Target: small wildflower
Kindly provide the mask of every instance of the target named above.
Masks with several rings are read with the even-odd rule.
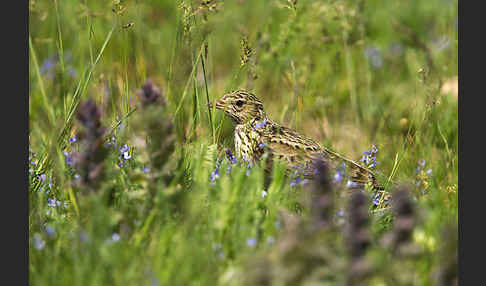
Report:
[[[82,231],[81,231],[79,235],[79,238],[82,243],[85,243],[90,241],[90,237],[89,236],[86,232]]]
[[[127,160],[131,158],[131,156],[129,152],[127,151],[128,152],[124,152],[122,156],[124,160]]]
[[[142,167],[142,171],[145,173],[151,172],[149,171],[151,170],[147,167]]]
[[[381,195],[377,194],[373,197],[373,203],[375,206],[379,205],[380,200],[380,196]]]
[[[265,198],[266,197],[268,193],[264,190],[262,190],[261,195],[262,198]]]
[[[53,199],[48,199],[48,206],[51,207],[56,207],[57,205],[56,203],[57,201]]]
[[[115,242],[118,242],[120,239],[120,235],[117,233],[113,233],[111,240]]]
[[[364,154],[360,160],[360,161],[364,163],[365,166],[371,169],[375,168],[378,163],[376,160],[376,156],[373,156],[378,152],[378,148],[374,145],[372,145],[372,147],[370,151],[363,152],[363,154]]]
[[[70,141],[68,142],[73,143],[77,141],[77,136],[74,136],[68,140]]]
[[[45,181],[47,177],[46,176],[45,174],[41,174],[39,177],[39,178],[43,183]]]
[[[251,238],[247,239],[247,245],[251,247],[255,246],[257,242],[258,241],[254,238]]]
[[[345,216],[345,211],[341,209],[337,211],[336,214],[338,217],[342,217]]]
[[[253,129],[254,130],[260,129],[261,128],[265,126],[267,122],[267,120],[265,117],[261,123],[257,123]]]
[[[53,227],[52,229],[52,227],[47,225],[46,227],[45,225],[45,230],[47,234],[49,237],[53,237],[55,235],[55,231]]]
[[[348,188],[353,189],[351,188],[355,188],[359,185],[357,183],[350,180],[348,180],[346,186]]]
[[[44,249],[45,245],[45,241],[44,241],[39,233],[35,233],[33,238],[34,240],[34,246],[37,250],[41,250]]]
[[[426,161],[425,159],[419,159],[418,163],[422,168],[425,167]]]
[[[111,139],[111,140],[106,143],[105,144],[106,147],[109,147],[114,146],[112,147],[116,148],[116,139],[113,135]]]
[[[225,149],[226,157],[230,162],[232,164],[233,164],[237,163],[237,159],[236,158],[232,153],[230,149],[227,148]]]
[[[372,67],[376,69],[381,68],[383,65],[383,59],[379,49],[375,47],[367,47],[364,52],[365,56],[371,64]]]
[[[71,154],[67,152],[63,152],[64,156],[65,156],[65,160],[66,164],[70,166],[71,167],[75,166],[74,165],[74,162]]]
[[[335,175],[333,180],[335,181],[333,182],[338,182],[342,180],[343,178],[343,176],[340,170],[337,170],[337,171]]]
[[[214,183],[216,179],[218,179],[220,175],[219,174],[219,169],[217,169],[211,173],[210,178],[211,182]]]

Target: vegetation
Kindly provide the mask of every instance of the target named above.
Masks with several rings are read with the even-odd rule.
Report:
[[[199,1],[183,0],[113,1],[77,0],[66,1],[29,0],[29,140],[29,284],[34,285],[457,285],[457,149],[458,143],[457,108],[457,1],[443,0],[418,1],[282,0]],[[264,172],[265,162],[251,166],[233,157],[233,127],[230,118],[207,106],[229,91],[242,88],[253,92],[262,100],[269,117],[362,164],[372,163],[384,191],[350,189],[344,171],[331,169],[324,163],[318,164],[318,177],[311,181],[285,176],[285,167],[275,162],[270,176]]]

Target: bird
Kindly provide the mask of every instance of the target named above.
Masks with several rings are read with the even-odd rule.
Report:
[[[265,152],[282,161],[288,166],[288,170],[299,169],[304,176],[312,177],[313,163],[320,159],[336,169],[344,165],[350,172],[350,180],[358,186],[369,184],[375,189],[383,189],[377,182],[375,174],[369,169],[346,157],[323,146],[311,138],[305,136],[290,128],[283,126],[272,120],[266,114],[262,101],[256,97],[253,93],[240,89],[225,94],[213,104],[209,102],[209,107],[213,106],[230,117],[234,124],[234,147],[236,156],[251,164],[260,160]]]

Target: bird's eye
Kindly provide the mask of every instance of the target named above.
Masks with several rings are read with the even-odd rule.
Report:
[[[243,100],[239,100],[237,101],[236,102],[236,106],[241,107],[243,106],[244,102]]]

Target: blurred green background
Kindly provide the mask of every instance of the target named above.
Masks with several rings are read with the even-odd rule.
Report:
[[[191,1],[123,1],[29,0],[29,121],[30,126],[29,253],[29,280],[32,285],[341,285],[344,278],[325,279],[330,275],[306,273],[303,280],[285,280],[287,268],[274,268],[271,280],[243,280],[252,265],[259,265],[285,235],[279,223],[282,212],[289,212],[305,220],[309,213],[301,199],[306,196],[306,186],[291,187],[280,169],[276,169],[266,197],[260,194],[265,187],[262,168],[256,165],[247,177],[247,167],[238,164],[226,175],[227,161],[218,166],[217,158],[224,158],[223,148],[233,148],[233,125],[221,112],[208,113],[207,103],[234,89],[248,89],[263,101],[269,117],[308,136],[356,161],[374,145],[378,147],[376,173],[390,194],[398,184],[409,184],[419,222],[415,228],[412,240],[424,251],[412,259],[395,262],[384,249],[369,254],[378,271],[365,282],[371,285],[442,285],[440,274],[447,260],[457,261],[456,238],[442,234],[451,225],[457,232],[457,121],[458,15],[457,1],[443,0],[419,1],[309,1],[285,0]],[[68,158],[82,148],[83,141],[72,142],[83,128],[76,119],[77,108],[85,99],[94,99],[101,113],[101,123],[110,133],[105,137],[116,143],[102,163],[106,172],[95,193],[86,195],[75,182],[77,173]],[[376,209],[370,196],[370,228],[375,242],[393,226],[392,212],[387,207]],[[148,78],[152,79],[168,102],[165,108],[143,109],[137,92]],[[155,171],[149,140],[162,143],[170,137],[175,147],[162,169]],[[150,122],[173,122],[172,131],[159,131]],[[336,210],[347,202],[347,196],[337,195]],[[129,160],[118,147],[125,144],[129,150]],[[342,251],[336,259],[347,257],[343,247]],[[219,177],[214,179],[214,170],[219,167]]]

